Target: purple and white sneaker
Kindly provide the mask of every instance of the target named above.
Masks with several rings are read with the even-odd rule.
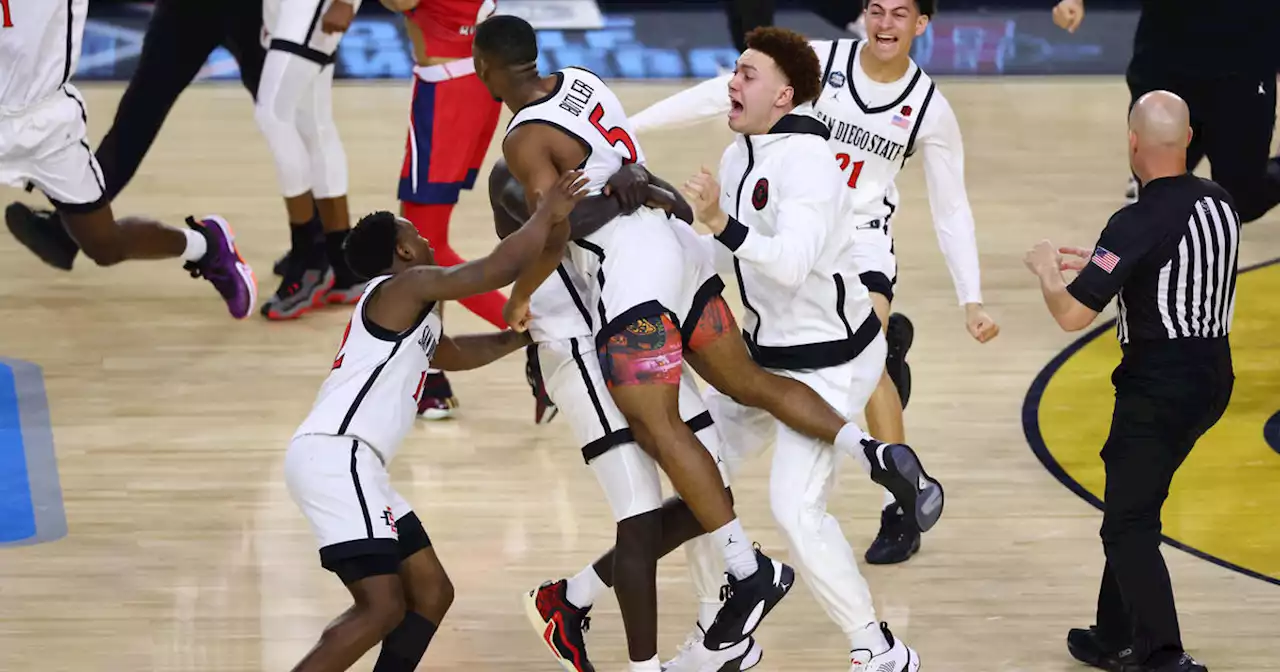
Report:
[[[209,215],[199,221],[189,216],[186,221],[188,226],[204,235],[207,241],[207,252],[200,260],[188,263],[183,267],[195,278],[202,277],[212,283],[227,304],[229,312],[236,319],[243,319],[251,314],[256,303],[257,291],[256,279],[250,266],[243,260],[234,242],[234,235],[228,223],[221,216]]]

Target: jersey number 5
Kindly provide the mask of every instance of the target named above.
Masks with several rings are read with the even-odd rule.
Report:
[[[624,145],[629,155],[624,161],[624,165],[635,163],[638,158],[634,142],[626,130],[619,127],[606,129],[600,122],[605,112],[602,105],[598,103],[593,110],[589,118],[590,122],[612,146],[620,142]]]
[[[846,185],[850,188],[856,188],[859,177],[865,161],[852,162],[852,170]],[[835,158],[840,162],[840,168],[842,172],[850,167],[851,155],[844,153],[838,153]]]
[[[2,23],[0,23],[0,27],[7,28],[12,28],[14,24],[13,24],[10,12],[9,0],[0,0],[0,14],[2,14]]]

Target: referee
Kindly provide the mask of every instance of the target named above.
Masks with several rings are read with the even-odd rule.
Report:
[[[1240,224],[1231,195],[1216,184],[1187,173],[1186,149],[1190,136],[1189,110],[1181,98],[1164,90],[1141,96],[1130,112],[1129,137],[1131,168],[1143,186],[1143,198],[1112,215],[1092,252],[1073,248],[1054,249],[1046,240],[1027,253],[1025,263],[1038,277],[1045,301],[1056,322],[1068,332],[1086,328],[1113,297],[1118,297],[1117,331],[1124,355],[1112,378],[1116,393],[1111,432],[1101,452],[1106,474],[1105,507],[1101,535],[1106,562],[1098,601],[1096,626],[1069,632],[1068,649],[1076,659],[1102,669],[1130,672],[1204,672],[1208,670],[1183,651],[1169,574],[1160,553],[1161,509],[1173,476],[1198,439],[1224,414],[1234,381],[1228,337],[1234,305]],[[1079,270],[1076,279],[1067,285],[1062,270]],[[1079,257],[1065,262],[1059,253]]]
[[[119,103],[113,124],[95,152],[105,185],[105,201],[112,202],[134,176],[176,100],[191,83],[217,46],[226,46],[239,65],[242,85],[255,98],[266,54],[262,44],[263,0],[157,0],[144,40],[137,67]],[[20,202],[6,207],[5,220],[14,237],[48,264],[69,271],[80,248],[63,227],[55,223],[53,211],[34,211]]]
[[[1269,159],[1275,122],[1276,75],[1280,60],[1280,2],[1269,0],[1211,3],[1200,0],[1144,0],[1134,40],[1133,55],[1125,76],[1133,102],[1147,92],[1164,89],[1178,94],[1189,104],[1193,136],[1188,151],[1188,163],[1193,169],[1206,155],[1211,164],[1213,178],[1234,198],[1243,222],[1255,221],[1280,202],[1280,159]],[[1060,0],[1053,11],[1054,23],[1073,33],[1084,18],[1084,0]],[[1130,198],[1137,198],[1136,189],[1131,185]],[[1224,14],[1213,10],[1229,10]]]

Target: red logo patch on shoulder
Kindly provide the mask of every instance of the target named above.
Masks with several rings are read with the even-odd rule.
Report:
[[[763,209],[768,204],[768,190],[769,184],[767,178],[762,177],[756,183],[753,189],[751,200],[753,207],[758,211]]]

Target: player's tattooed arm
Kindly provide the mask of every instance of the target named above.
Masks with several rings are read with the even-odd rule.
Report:
[[[382,285],[366,308],[368,316],[378,325],[398,331],[411,326],[424,307],[436,301],[459,299],[504,287],[517,279],[522,269],[543,251],[554,222],[563,220],[573,208],[585,195],[586,180],[579,171],[570,171],[560,176],[546,192],[537,194],[538,204],[528,222],[514,234],[501,241],[488,256],[451,267],[431,265],[417,266],[397,274]]]
[[[487,365],[505,356],[530,344],[532,340],[527,332],[521,334],[511,330],[493,333],[460,335],[455,337],[445,336],[441,339],[431,363],[443,371],[458,371],[474,369]]]

